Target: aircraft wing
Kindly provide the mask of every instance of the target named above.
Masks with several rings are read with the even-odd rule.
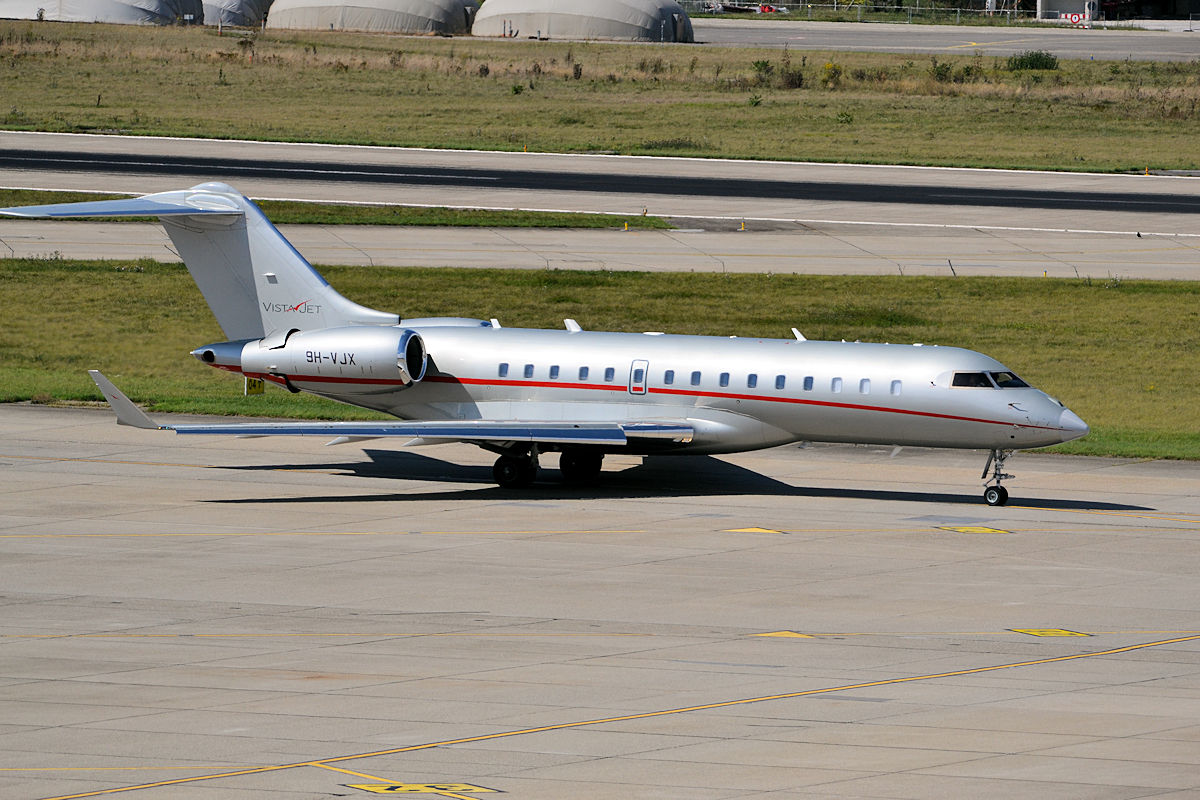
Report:
[[[691,441],[694,429],[687,422],[503,421],[484,420],[384,421],[340,422],[316,421],[204,423],[161,425],[153,421],[97,370],[88,371],[117,416],[119,424],[147,429],[172,430],[179,434],[213,434],[251,437],[280,435],[332,437],[344,441],[377,438],[403,437],[429,443],[457,441],[522,441],[564,444],[625,445],[629,439],[663,439],[682,442]]]

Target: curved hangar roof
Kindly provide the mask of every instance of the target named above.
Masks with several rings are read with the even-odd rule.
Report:
[[[267,27],[279,29],[343,30],[400,33],[466,33],[478,4],[470,0],[274,0],[267,17]]]
[[[201,0],[0,0],[0,18],[17,19],[39,19],[76,22],[101,22],[131,24],[154,24],[167,25],[183,23],[201,24],[203,20],[203,6]]]
[[[487,0],[477,15],[471,32],[477,36],[508,36],[565,39],[598,39],[648,41],[689,42],[694,41],[690,19],[681,6],[673,0]]]
[[[223,25],[254,27],[260,26],[270,5],[270,0],[203,0],[205,23],[210,26]]]

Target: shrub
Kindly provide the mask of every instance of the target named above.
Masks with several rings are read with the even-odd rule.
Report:
[[[1007,60],[1007,67],[1008,71],[1027,70],[1056,70],[1058,66],[1058,58],[1047,51],[1035,50],[1029,50],[1010,56]]]
[[[779,83],[782,89],[795,89],[802,88],[804,83],[804,76],[801,68],[792,68],[792,65],[789,50],[785,47],[782,58],[782,65],[779,74]],[[802,57],[801,67],[806,63],[806,57]]]
[[[826,88],[833,89],[839,85],[843,70],[842,66],[834,62],[826,62],[822,69],[822,83]]]
[[[931,78],[938,82],[947,82],[951,80],[953,71],[953,64],[945,63],[939,63],[936,57],[931,57],[931,63],[928,69],[928,73]]]
[[[753,62],[756,79],[759,85],[766,85],[774,71],[774,67],[769,60],[757,60]]]

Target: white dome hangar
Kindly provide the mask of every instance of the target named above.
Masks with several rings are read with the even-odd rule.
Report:
[[[162,25],[185,24],[202,24],[204,11],[201,0],[0,0],[0,18],[15,19],[40,19],[65,22],[99,22],[123,24],[155,24]]]
[[[205,24],[212,26],[220,25],[231,26],[256,27],[261,25],[270,4],[270,0],[203,0]]]
[[[471,0],[274,0],[267,17],[267,27],[274,29],[334,30],[421,34],[445,34],[466,33],[469,29],[477,4]]]
[[[537,36],[556,39],[690,42],[694,40],[690,18],[676,0],[487,0],[477,15],[472,30],[472,35],[498,37],[514,35],[521,38]]]

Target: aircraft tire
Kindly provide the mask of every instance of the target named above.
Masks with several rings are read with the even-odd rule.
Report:
[[[998,486],[987,487],[984,492],[984,500],[990,506],[1005,506],[1009,498],[1007,490],[1002,486]]]
[[[591,484],[597,480],[601,472],[604,454],[583,449],[573,448],[567,448],[560,454],[559,467],[563,480],[568,483],[577,484]]]
[[[530,486],[535,480],[537,473],[537,467],[530,459],[504,455],[498,458],[493,467],[493,476],[496,482],[503,488],[525,488]]]

